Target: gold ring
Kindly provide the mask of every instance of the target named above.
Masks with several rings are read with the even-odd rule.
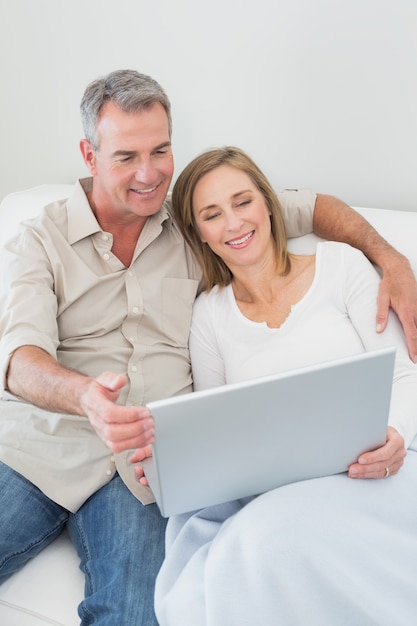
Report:
[[[389,476],[390,472],[389,467],[385,467],[385,473],[384,478],[387,478]]]

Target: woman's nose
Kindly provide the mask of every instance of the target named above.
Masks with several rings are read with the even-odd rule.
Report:
[[[226,215],[226,229],[229,231],[237,231],[241,228],[243,221],[235,212],[232,211]]]

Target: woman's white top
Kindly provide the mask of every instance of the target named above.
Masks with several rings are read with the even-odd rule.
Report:
[[[208,293],[201,294],[195,302],[190,339],[190,348],[195,390],[246,380],[344,357],[389,346],[395,346],[397,350],[392,399],[389,422],[405,438],[405,446],[409,445],[417,432],[417,367],[409,358],[402,328],[395,314],[391,313],[387,329],[382,333],[376,333],[377,296],[380,280],[379,274],[362,253],[346,244],[331,242],[318,243],[314,279],[308,291],[300,301],[294,304],[285,322],[278,328],[269,328],[267,324],[251,321],[243,315],[237,305],[231,285],[222,289],[215,287]]]

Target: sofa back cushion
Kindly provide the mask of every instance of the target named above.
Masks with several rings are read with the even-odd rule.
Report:
[[[25,219],[36,216],[45,205],[56,200],[68,197],[73,188],[73,185],[67,184],[46,184],[26,190],[12,193],[6,196],[2,201],[0,205],[0,245],[15,233],[20,222]]]

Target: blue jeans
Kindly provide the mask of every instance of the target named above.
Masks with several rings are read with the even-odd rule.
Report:
[[[22,476],[0,462],[0,584],[38,553],[60,534],[65,525],[80,557],[80,566],[85,575],[85,597],[78,609],[82,626],[94,624],[102,626],[152,626],[157,624],[154,612],[154,583],[164,556],[164,542],[166,521],[155,504],[144,506],[132,495],[117,474],[110,482],[90,497],[76,513],[71,513],[53,502]]]

